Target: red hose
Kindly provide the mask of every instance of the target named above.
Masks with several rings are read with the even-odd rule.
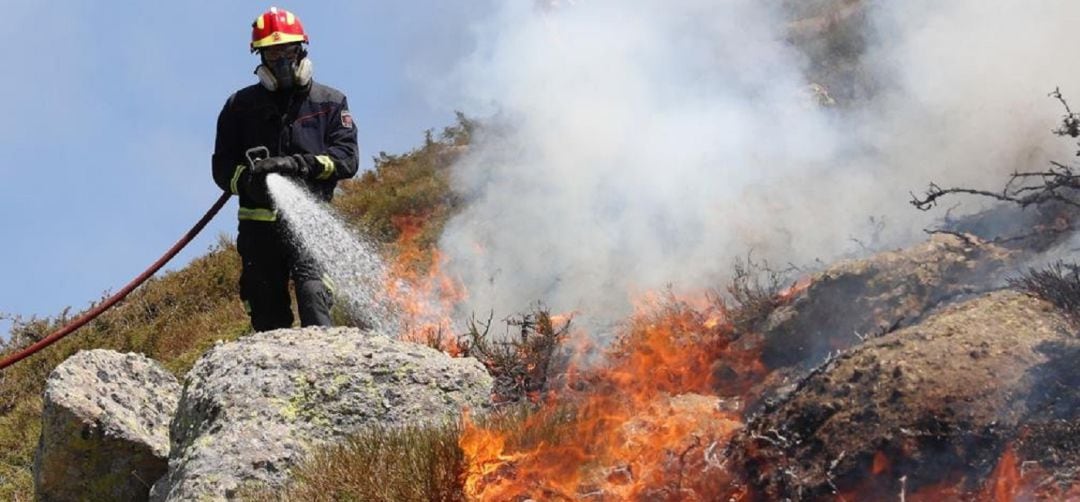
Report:
[[[94,308],[55,332],[19,352],[0,361],[0,370],[4,369],[50,345],[91,321],[120,301],[132,291],[155,273],[171,259],[196,236],[224,205],[232,195],[225,191],[201,219],[178,241],[162,256],[148,268],[119,291]]]

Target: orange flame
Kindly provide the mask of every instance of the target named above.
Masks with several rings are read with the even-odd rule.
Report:
[[[1080,500],[1080,485],[1073,484],[1065,486],[1049,481],[1054,477],[1037,466],[1026,469],[1020,460],[1013,445],[1009,445],[1004,450],[996,466],[981,488],[976,490],[964,489],[966,478],[958,472],[947,475],[945,480],[936,484],[923,486],[906,499],[915,502],[928,502],[942,500],[970,500],[992,502],[1007,502],[1037,500]]]
[[[799,278],[790,286],[777,294],[777,301],[782,304],[787,303],[809,288],[812,283],[811,278],[807,276]]]
[[[984,499],[996,502],[1010,502],[1016,499],[1021,483],[1021,475],[1017,459],[1012,447],[1008,446],[1005,450],[993,473]]]
[[[426,216],[398,216],[391,220],[399,232],[399,236],[394,245],[397,250],[396,256],[390,267],[390,274],[385,289],[387,293],[401,309],[405,323],[405,332],[401,334],[401,338],[408,341],[437,345],[443,350],[455,356],[462,352],[453,333],[451,314],[456,306],[467,298],[464,287],[442,271],[445,259],[438,249],[423,247],[420,238],[428,221]]]
[[[882,451],[877,451],[874,456],[871,471],[872,475],[879,475],[889,470],[891,464],[889,460]]]
[[[673,497],[685,500],[712,500],[729,490],[728,485],[701,485],[701,481],[683,480],[682,472],[718,470],[710,479],[724,478],[717,452],[741,425],[737,404],[722,408],[725,401],[716,396],[717,384],[725,385],[725,395],[736,396],[749,381],[765,373],[756,353],[746,353],[730,345],[730,326],[720,305],[697,301],[697,306],[668,297],[654,297],[643,300],[618,342],[608,350],[609,363],[597,370],[576,369],[582,382],[590,382],[588,389],[561,406],[550,403],[516,431],[504,431],[470,423],[460,442],[471,466],[467,481],[467,495],[477,500],[507,500],[524,496],[546,499],[598,496],[615,500]],[[546,428],[548,432],[539,441],[514,441],[517,435]],[[559,419],[559,413],[568,405],[573,411],[571,418]]]

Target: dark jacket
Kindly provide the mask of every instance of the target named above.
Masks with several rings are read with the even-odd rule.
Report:
[[[251,147],[266,146],[272,156],[297,154],[311,175],[304,181],[311,192],[327,202],[331,199],[338,180],[353,177],[358,170],[358,153],[356,127],[348,110],[346,97],[338,90],[313,82],[308,87],[290,92],[270,92],[258,84],[247,87],[230,96],[218,117],[215,149],[212,159],[212,173],[216,184],[224,190],[240,196],[240,220],[274,221],[277,213],[272,207],[259,207],[244,192],[244,177],[249,175],[245,152]]]

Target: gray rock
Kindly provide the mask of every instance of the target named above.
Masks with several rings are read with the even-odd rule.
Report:
[[[230,343],[220,344],[202,356],[188,374],[172,430],[169,474],[154,487],[153,500],[218,500],[235,498],[238,489],[247,484],[282,485],[291,470],[313,446],[337,440],[370,425],[396,425],[444,420],[466,408],[478,410],[488,407],[493,380],[476,359],[452,358],[432,348],[369,334],[354,328],[303,328],[258,333]]]
[[[123,354],[108,350],[80,351],[56,367],[48,378],[44,395],[43,426],[34,466],[35,493],[39,500],[146,500],[152,483],[166,472],[169,446],[168,425],[179,398],[180,386],[175,378],[154,361],[140,354]]]

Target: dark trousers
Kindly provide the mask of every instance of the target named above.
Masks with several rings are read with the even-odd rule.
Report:
[[[330,309],[333,302],[333,296],[323,279],[323,275],[317,263],[294,242],[283,222],[240,221],[236,246],[243,262],[240,283],[240,295],[245,304],[255,331],[264,331],[291,327],[294,320],[288,288],[290,277],[294,284],[301,326],[331,326]]]

